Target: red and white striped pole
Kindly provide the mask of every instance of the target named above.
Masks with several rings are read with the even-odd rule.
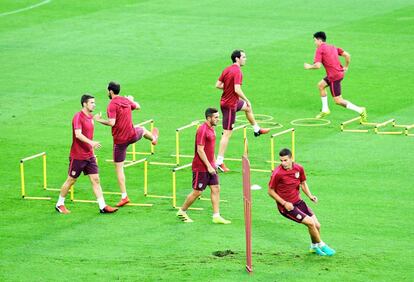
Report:
[[[245,150],[244,154],[242,158],[243,192],[244,211],[245,223],[246,245],[246,268],[247,272],[251,273],[253,272],[252,265],[252,258],[251,237],[252,233],[251,232],[251,204],[252,206],[251,197],[251,193],[250,170],[250,163],[248,159],[247,152],[247,140],[246,138],[244,146]]]

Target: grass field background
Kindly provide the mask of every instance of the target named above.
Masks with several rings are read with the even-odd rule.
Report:
[[[306,229],[280,216],[266,192],[269,174],[252,172],[252,181],[265,189],[253,192],[253,276],[248,276],[244,269],[244,227],[240,163],[227,163],[234,171],[220,177],[222,194],[221,214],[234,222],[226,227],[211,224],[211,205],[207,200],[195,203],[205,211],[190,211],[194,224],[184,224],[176,219],[170,200],[143,197],[142,165],[126,170],[129,195],[136,201],[155,204],[152,208],[125,207],[113,215],[100,215],[96,204],[66,203],[72,213],[66,217],[53,211],[57,193],[44,193],[41,189],[41,162],[36,160],[26,164],[27,191],[34,196],[51,195],[54,201],[28,201],[20,198],[19,159],[44,151],[48,153],[48,185],[58,189],[66,177],[71,137],[71,118],[80,108],[80,96],[87,91],[96,96],[97,111],[105,113],[108,100],[105,87],[110,80],[120,81],[123,95],[134,95],[143,110],[134,114],[135,123],[154,118],[160,131],[160,141],[151,160],[174,162],[175,128],[202,118],[206,106],[219,106],[220,92],[213,87],[221,71],[230,63],[230,52],[241,47],[247,52],[247,64],[244,68],[243,88],[257,113],[271,116],[287,129],[291,120],[313,116],[321,109],[316,84],[324,75],[323,71],[303,71],[303,62],[312,62],[315,49],[311,34],[322,29],[328,34],[328,42],[342,47],[352,55],[352,62],[343,84],[343,97],[368,108],[369,121],[384,121],[394,117],[399,124],[414,124],[414,67],[413,42],[414,6],[412,1],[348,1],[337,3],[317,1],[52,1],[39,7],[13,14],[5,14],[41,2],[0,0],[0,63],[1,67],[0,142],[1,154],[0,281],[100,280],[173,281],[410,281],[414,280],[413,231],[413,177],[414,141],[413,137],[344,133],[339,132],[339,123],[356,115],[335,105],[330,97],[330,125],[322,127],[296,127],[297,161],[306,168],[310,188],[320,201],[317,205],[310,204],[322,224],[322,238],[338,251],[333,258],[321,258],[307,253],[309,241]],[[102,142],[103,148],[98,151],[103,191],[118,191],[113,165],[102,161],[111,157],[112,141],[109,128],[95,124],[95,139]],[[149,166],[149,193],[167,195],[171,194],[171,168]],[[255,139],[249,129],[250,160],[255,167],[267,167],[269,139],[266,135]],[[191,171],[185,170],[179,173],[178,187],[179,205],[191,190]],[[242,151],[241,132],[235,132],[227,156],[238,157]],[[93,199],[93,194],[86,177],[80,177],[76,196]],[[194,131],[183,132],[183,153],[192,154]],[[211,253],[230,249],[236,254],[218,258]],[[118,196],[106,195],[107,204],[116,204]],[[281,139],[276,148],[290,145],[287,136]],[[143,140],[137,148],[148,148]]]

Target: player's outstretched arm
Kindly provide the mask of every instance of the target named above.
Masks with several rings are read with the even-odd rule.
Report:
[[[100,113],[95,115],[94,116],[94,120],[102,124],[107,126],[111,126],[111,127],[115,125],[115,119],[112,119],[106,120],[102,118],[102,113]]]
[[[322,65],[320,62],[317,62],[313,64],[304,63],[304,68],[305,70],[316,69],[320,69]]]

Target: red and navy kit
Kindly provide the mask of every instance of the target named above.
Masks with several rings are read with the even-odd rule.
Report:
[[[77,138],[76,139],[75,130],[81,130],[81,133],[86,137],[91,140],[93,140],[94,130],[94,123],[93,116],[85,114],[82,110],[74,115],[72,122],[72,144],[70,152],[70,159],[85,160],[94,157],[94,151],[91,145],[87,143],[83,142]]]
[[[197,130],[195,141],[195,149],[194,156],[192,164],[192,168],[193,172],[208,172],[206,165],[202,161],[197,151],[197,145],[204,146],[204,150],[208,160],[212,167],[215,168],[215,155],[214,155],[216,135],[213,127],[209,126],[207,122],[204,122]]]
[[[132,139],[136,137],[136,131],[133,125],[132,118],[132,110],[136,109],[136,104],[128,99],[124,97],[120,96],[114,96],[110,102],[107,108],[107,115],[109,119],[115,119],[115,124],[112,128],[112,132],[114,144],[124,144],[128,142]]]

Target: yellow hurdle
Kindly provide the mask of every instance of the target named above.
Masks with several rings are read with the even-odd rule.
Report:
[[[191,157],[193,156],[184,155],[180,155],[180,132],[186,129],[190,128],[194,126],[199,126],[199,122],[198,121],[194,121],[189,124],[183,126],[176,129],[176,146],[175,151],[176,151],[175,155],[176,159],[176,165],[179,166],[180,164],[180,157]]]
[[[171,166],[175,166],[175,164],[166,163],[156,162],[151,162],[145,161],[144,164],[144,195],[145,197],[154,198],[160,198],[169,199],[174,198],[171,196],[163,195],[149,194],[148,191],[148,165],[159,165],[164,166],[166,165]]]
[[[51,197],[35,197],[27,196],[26,193],[25,181],[24,164],[26,162],[37,158],[42,157],[42,161],[43,183],[43,190],[50,190],[55,191],[55,190],[59,191],[59,189],[57,189],[47,188],[47,177],[46,156],[46,152],[42,152],[42,153],[37,154],[21,159],[20,162],[21,194],[21,195],[23,199],[39,200],[51,200]]]
[[[404,132],[406,136],[414,136],[414,134],[410,134],[409,131],[410,129],[414,128],[414,123],[413,125],[407,126],[405,128]]]
[[[295,130],[294,128],[290,128],[288,129],[271,135],[270,140],[270,152],[271,161],[270,159],[271,167],[271,171],[273,171],[275,167],[275,148],[274,150],[275,144],[275,140],[274,142],[275,137],[277,137],[281,136],[285,134],[291,134],[291,145],[292,159],[295,160]],[[262,170],[266,172],[268,170]],[[258,170],[254,169],[256,170],[254,171],[260,171]]]
[[[190,163],[179,167],[177,167],[172,169],[172,195],[173,193],[172,200],[172,204],[173,208],[178,209],[182,207],[177,206],[177,204],[176,187],[176,172],[189,167],[193,164],[191,163]],[[196,208],[190,207],[189,210],[203,210],[203,208]]]

